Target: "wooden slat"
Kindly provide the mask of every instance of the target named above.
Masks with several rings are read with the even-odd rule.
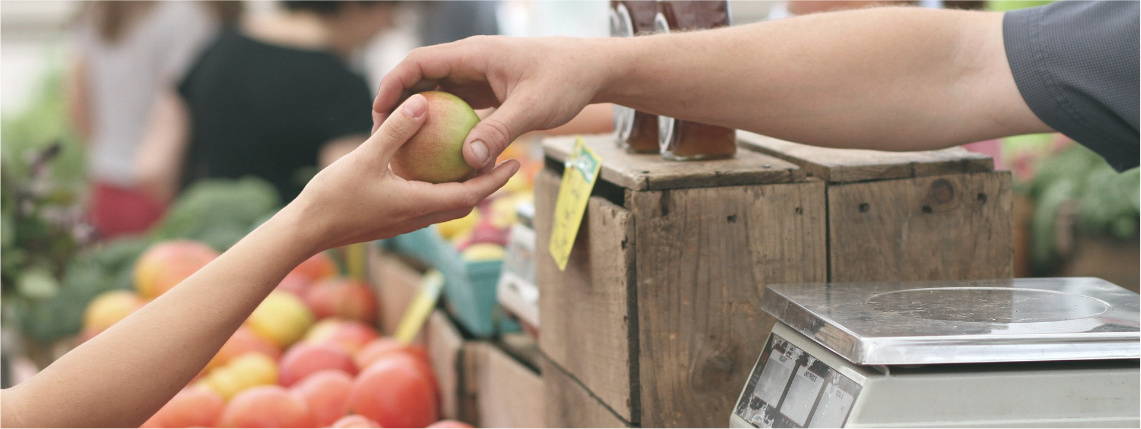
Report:
[[[565,271],[559,271],[549,252],[551,221],[560,180],[554,173],[544,169],[536,178],[536,214],[535,218],[537,279],[540,290],[540,311],[542,323],[540,346],[544,353],[591,389],[626,420],[637,421],[636,391],[632,390],[637,372],[632,368],[631,319],[629,291],[633,286],[633,224],[630,212],[599,197],[590,198],[585,216]]]
[[[720,160],[680,162],[666,160],[656,154],[629,154],[615,146],[612,135],[589,135],[582,138],[604,161],[600,175],[604,180],[630,190],[648,190],[794,182],[803,180],[804,175],[800,169],[791,163],[769,156],[746,150],[739,150],[735,158]],[[575,136],[544,139],[544,150],[547,156],[564,163],[573,148]]]
[[[394,333],[405,310],[418,292],[421,278],[421,273],[412,268],[400,259],[381,250],[370,247],[368,276],[378,298],[378,328],[382,334],[390,336]]]
[[[462,335],[443,312],[436,310],[430,316],[425,326],[424,335],[431,367],[436,376],[440,394],[440,406],[441,416],[446,419],[456,419],[473,423],[471,417],[463,414],[461,404],[465,395],[460,386],[460,372],[459,361],[464,342]]]
[[[807,173],[830,183],[839,183],[914,177],[959,173],[985,172],[993,170],[993,159],[986,155],[970,152],[960,148],[931,151],[901,152],[824,148],[789,142],[739,130],[738,138],[743,147],[786,160],[798,165]]]
[[[548,359],[542,358],[539,360],[543,377],[545,405],[544,409],[545,419],[544,427],[565,428],[598,428],[637,427],[637,425],[622,419],[572,378]]]
[[[764,286],[771,283],[821,282],[826,280],[824,183],[815,181],[806,183],[642,192],[633,192],[627,206],[633,208],[635,223],[639,349],[641,424],[646,427],[725,427],[737,396],[760,352],[774,320],[760,306]]]
[[[831,282],[1010,278],[1013,274],[1012,201],[1010,172],[991,172],[927,177],[829,186],[828,190],[829,212]]]
[[[479,368],[476,374],[478,413],[478,427],[505,428],[523,427],[528,428],[542,427],[544,423],[544,388],[541,376],[490,343],[480,342],[473,345],[479,357]]]

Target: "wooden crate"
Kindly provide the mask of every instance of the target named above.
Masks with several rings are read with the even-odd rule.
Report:
[[[475,392],[464,383],[463,363],[474,342],[466,341],[456,326],[442,310],[435,310],[430,316],[424,329],[425,346],[429,356],[430,365],[435,375],[440,394],[440,418],[458,420],[474,424],[476,420],[474,412],[475,408]]]
[[[819,149],[745,135],[745,147],[734,160],[688,163],[666,162],[656,155],[629,155],[615,148],[609,136],[587,136],[585,141],[602,157],[603,165],[566,270],[559,272],[547,250],[562,166],[573,146],[572,137],[545,140],[547,167],[537,178],[535,227],[542,327],[540,346],[552,370],[546,370],[548,426],[723,427],[774,320],[760,309],[761,295],[766,284],[807,282],[994,278],[1011,276],[1010,174],[995,172],[990,158],[955,150],[903,154]]]
[[[374,246],[370,246],[368,252],[368,278],[378,301],[377,327],[382,334],[386,336],[393,335],[405,310],[419,291],[421,280],[424,270],[413,266],[409,261],[399,256],[380,249]]]
[[[995,172],[991,157],[957,148],[935,151],[913,152],[888,152],[821,148],[783,141],[741,131],[738,135],[743,147],[793,162],[810,174],[825,181],[828,221],[828,260],[829,280],[836,282],[1009,278],[1013,276],[1014,235],[1011,177],[1010,172]]]
[[[824,184],[807,178],[795,164],[743,150],[735,159],[694,163],[667,162],[656,155],[629,155],[615,148],[609,136],[587,136],[585,141],[602,157],[602,170],[565,271],[559,271],[548,252],[552,214],[563,164],[573,145],[573,137],[545,140],[548,168],[537,177],[535,229],[541,318],[540,348],[558,372],[546,378],[549,426],[600,425],[726,427],[731,407],[760,351],[773,319],[759,308],[764,285],[782,282],[818,282],[826,280]],[[602,406],[583,406],[595,400]]]
[[[544,384],[539,372],[519,359],[519,355],[514,355],[504,350],[502,343],[481,341],[469,343],[468,351],[464,356],[464,380],[474,394],[474,420],[477,427],[500,427],[504,428],[527,427],[542,427],[544,423]]]

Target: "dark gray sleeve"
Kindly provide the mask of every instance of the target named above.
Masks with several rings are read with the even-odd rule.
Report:
[[[1008,59],[1018,88],[1032,111],[1047,125],[1100,154],[1115,168],[1121,171],[1138,166],[1139,150],[1138,120],[1139,114],[1139,1],[1108,1],[1104,2],[1060,1],[1050,5],[1009,12],[1004,17],[1004,41]]]

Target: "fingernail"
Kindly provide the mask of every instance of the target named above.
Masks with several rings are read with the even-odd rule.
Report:
[[[471,143],[472,152],[478,162],[482,165],[486,165],[489,152],[487,147],[481,140],[476,140]]]
[[[415,94],[406,100],[402,108],[405,114],[413,118],[419,118],[427,109],[427,102],[423,95]]]

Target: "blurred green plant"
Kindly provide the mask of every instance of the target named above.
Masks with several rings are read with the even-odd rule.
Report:
[[[48,67],[30,103],[17,113],[4,116],[0,121],[0,219],[0,291],[3,297],[3,321],[35,341],[49,342],[58,338],[46,324],[37,323],[39,319],[75,316],[67,313],[55,314],[52,303],[67,299],[74,289],[64,280],[77,255],[93,241],[92,229],[83,222],[81,202],[85,188],[84,151],[68,123],[66,103],[63,92],[63,68],[57,63]]]
[[[1116,171],[1100,156],[1081,145],[1072,144],[1045,159],[1038,165],[1032,179],[1017,190],[1031,197],[1035,207],[1031,223],[1031,255],[1035,270],[1048,274],[1059,262],[1059,227],[1066,227],[1066,222],[1059,222],[1059,218],[1068,211],[1076,214],[1079,232],[1090,236],[1109,237],[1119,240],[1129,240],[1138,236],[1141,201],[1141,176],[1137,167],[1121,174]]]

